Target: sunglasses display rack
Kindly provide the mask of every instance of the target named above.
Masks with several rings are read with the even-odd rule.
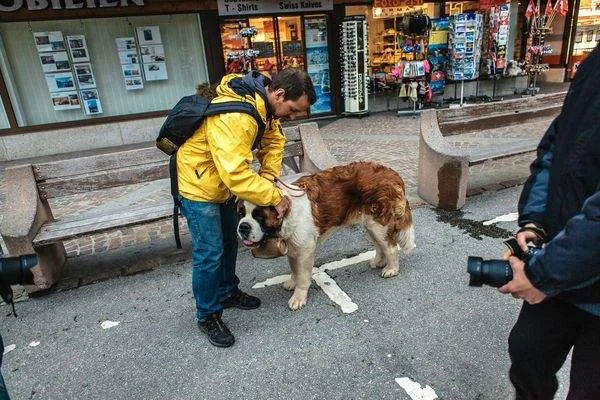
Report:
[[[343,91],[345,110],[345,115],[360,115],[368,113],[368,54],[367,45],[368,41],[367,22],[363,16],[346,17],[341,26],[341,32],[340,36],[341,40],[340,47],[342,55],[342,67]]]

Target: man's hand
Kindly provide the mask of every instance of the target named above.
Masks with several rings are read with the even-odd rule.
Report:
[[[278,215],[278,218],[281,219],[286,215],[290,208],[291,204],[289,197],[285,196],[283,196],[281,200],[275,207],[276,210]]]
[[[527,277],[524,271],[525,267],[525,263],[515,256],[508,258],[513,272],[513,279],[508,283],[498,289],[501,293],[507,294],[510,293],[515,298],[519,298],[524,300],[531,304],[536,304],[541,302],[548,296],[533,286]]]
[[[527,252],[528,248],[527,243],[532,242],[539,240],[539,238],[534,232],[530,231],[522,231],[516,234],[516,239],[521,249],[525,252]],[[535,228],[535,224],[528,224],[524,227],[534,226]]]

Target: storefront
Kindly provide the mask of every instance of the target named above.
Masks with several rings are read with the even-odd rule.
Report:
[[[416,102],[418,107],[422,107],[441,97],[447,100],[457,96],[457,83],[467,82],[465,96],[493,99],[502,88],[506,93],[514,91],[515,77],[507,78],[507,67],[512,60],[519,59],[518,50],[515,46],[518,36],[518,2],[491,1],[425,2],[418,0],[374,0],[373,5],[345,6],[346,15],[364,16],[369,27],[368,46],[369,59],[368,68],[371,85],[370,89],[372,110],[392,110],[405,107],[414,108]],[[412,26],[421,24],[421,16],[426,16],[431,21],[428,29],[415,30]]]
[[[41,1],[34,7],[27,2],[14,1],[12,7],[2,6],[0,17],[0,55],[2,102],[0,113],[0,133],[6,135],[30,132],[34,130],[88,125],[164,114],[182,96],[193,93],[196,85],[209,80],[203,37],[202,20],[203,5],[199,2],[183,1],[176,7],[169,1],[79,2],[78,8],[56,8]],[[170,14],[175,9],[180,13]]]
[[[600,40],[600,0],[580,0],[576,6],[574,35],[568,65],[568,78],[572,79],[580,64],[597,45]]]
[[[310,109],[310,117],[330,114],[336,111],[332,99],[332,92],[340,88],[332,88],[331,69],[331,51],[330,46],[334,33],[330,29],[333,0],[309,1],[296,1],[290,0],[283,2],[248,0],[242,4],[228,0],[218,1],[220,19],[219,23],[220,37],[223,51],[222,55],[225,73],[241,73],[253,69],[269,75],[286,68],[299,68],[308,72],[312,78],[317,95],[317,101]]]

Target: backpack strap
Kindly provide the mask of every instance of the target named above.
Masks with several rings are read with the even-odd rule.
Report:
[[[236,112],[249,114],[254,118],[258,126],[258,132],[256,137],[252,146],[253,150],[259,147],[262,137],[266,128],[266,124],[262,119],[255,107],[249,103],[240,101],[231,101],[229,102],[211,103],[208,107],[205,113],[206,116]]]
[[[172,218],[176,247],[179,249],[182,249],[179,231],[179,211],[181,204],[179,197],[178,181],[177,168],[177,151],[174,154],[170,156],[169,163],[171,194],[173,198],[173,214]]]

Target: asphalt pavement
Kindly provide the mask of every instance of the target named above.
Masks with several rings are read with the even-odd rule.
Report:
[[[327,272],[359,309],[347,315],[313,282],[307,307],[294,313],[286,307],[290,294],[279,285],[253,289],[255,284],[289,272],[286,259],[258,260],[245,250],[239,254],[238,269],[242,289],[259,296],[264,303],[256,311],[226,310],[223,317],[237,338],[233,348],[223,349],[212,347],[195,326],[190,257],[173,258],[169,264],[135,275],[110,279],[94,284],[37,297],[17,304],[18,319],[13,316],[9,307],[0,305],[0,331],[8,348],[2,368],[12,399],[413,399],[395,379],[407,377],[423,386],[429,385],[440,400],[511,399],[513,391],[508,378],[507,336],[518,314],[520,302],[489,287],[469,288],[466,256],[499,257],[504,249],[501,241],[517,228],[514,221],[483,226],[483,222],[515,211],[520,187],[470,197],[462,212],[442,212],[426,206],[414,210],[417,249],[401,258],[401,275],[385,280],[364,261]],[[361,227],[341,230],[318,250],[316,266],[354,256],[372,249]],[[560,398],[564,398],[568,374],[564,367],[560,374]],[[101,324],[109,321],[119,324],[106,329]]]

